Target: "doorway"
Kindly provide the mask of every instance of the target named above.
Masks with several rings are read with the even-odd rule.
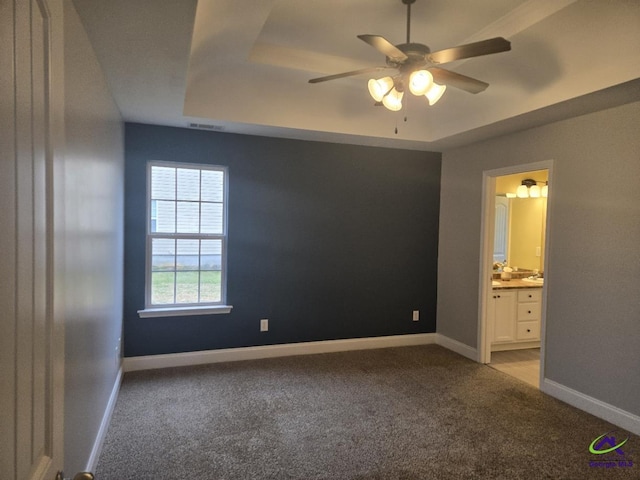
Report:
[[[551,160],[483,172],[482,240],[481,245],[479,326],[478,331],[479,361],[539,388],[544,378],[544,347],[545,339],[547,282],[549,271],[547,260],[549,231],[548,227],[550,190],[553,162]]]

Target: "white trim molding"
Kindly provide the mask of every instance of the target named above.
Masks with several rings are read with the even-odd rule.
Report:
[[[226,314],[231,312],[233,306],[227,305],[213,305],[211,306],[201,306],[179,307],[172,307],[160,308],[162,307],[148,308],[136,311],[138,312],[140,318],[164,317],[177,316],[202,315],[209,314]]]
[[[93,445],[89,458],[87,462],[86,471],[91,472],[95,471],[97,466],[101,451],[115,407],[123,376],[123,369],[121,365],[118,371],[106,408],[101,421],[100,426]]]
[[[244,347],[183,353],[130,357],[124,358],[124,372],[153,369],[194,365],[289,356],[339,352],[346,351],[420,345],[433,344],[437,343],[437,333],[424,333],[422,334],[414,334],[321,341],[249,347]]]
[[[441,346],[461,355],[473,361],[478,362],[478,353],[477,349],[469,346],[458,341],[441,334],[436,334],[436,343]]]
[[[545,393],[579,409],[616,425],[637,435],[640,435],[640,417],[631,413],[567,387],[549,379],[544,379],[541,390]]]

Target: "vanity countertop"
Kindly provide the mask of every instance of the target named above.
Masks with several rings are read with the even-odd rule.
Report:
[[[492,281],[492,289],[509,289],[532,288],[542,288],[543,284],[525,281],[521,279],[502,280],[498,279],[493,279]],[[499,285],[493,284],[493,282],[499,283]]]

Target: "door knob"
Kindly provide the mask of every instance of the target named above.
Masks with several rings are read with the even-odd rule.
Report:
[[[94,476],[92,473],[88,472],[79,472],[74,476],[73,480],[94,480]],[[64,478],[64,473],[61,471],[59,471],[56,476],[55,480],[69,480]]]
[[[92,473],[88,472],[80,472],[75,475],[73,480],[94,480],[94,476]]]

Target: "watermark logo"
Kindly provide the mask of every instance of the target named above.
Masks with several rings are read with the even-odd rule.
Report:
[[[628,440],[628,438],[619,443],[616,443],[616,438],[613,436],[609,436],[609,434],[614,432],[610,432],[600,436],[593,440],[589,447],[589,451],[593,454],[600,455],[609,453],[614,451],[619,454],[624,456],[624,452],[620,449]],[[604,448],[608,446],[611,448]]]
[[[593,468],[626,468],[633,467],[633,461],[629,456],[622,448],[629,441],[628,437],[619,442],[614,435],[615,431],[611,431],[596,437],[589,446],[589,452],[594,455],[598,455],[598,460],[591,460],[588,465]]]

